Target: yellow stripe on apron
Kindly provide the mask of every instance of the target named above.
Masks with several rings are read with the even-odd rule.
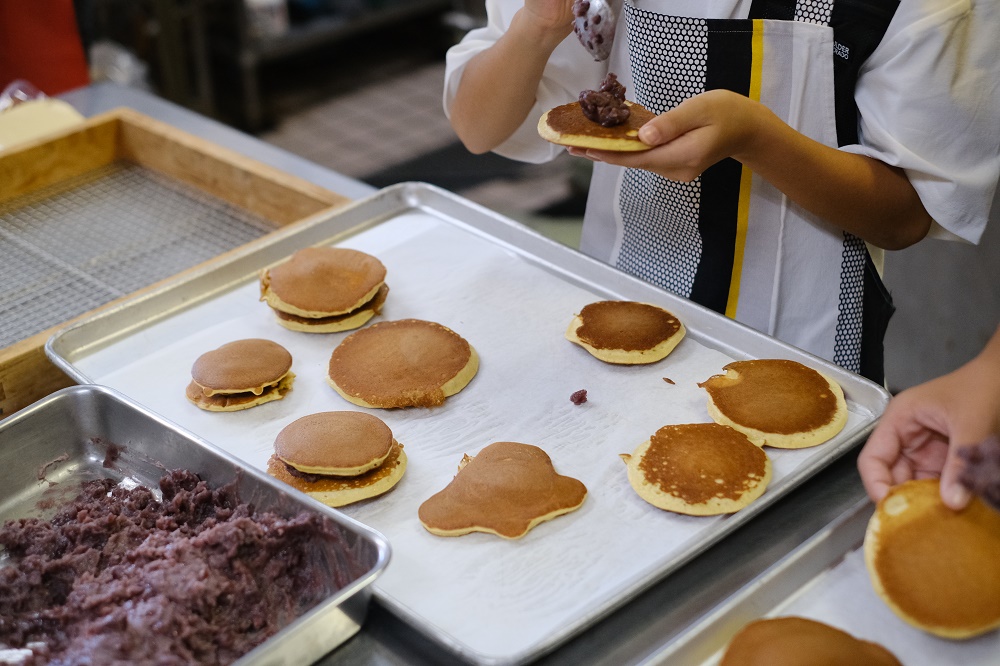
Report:
[[[752,178],[752,171],[744,165],[742,169],[741,178],[732,274],[725,313],[727,317],[735,318],[738,304],[749,213]],[[764,41],[763,36],[763,19],[754,19],[753,24],[753,34],[751,42],[751,54],[749,98],[756,102],[760,101]]]

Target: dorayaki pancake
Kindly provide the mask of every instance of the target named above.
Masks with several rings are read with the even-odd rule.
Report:
[[[556,473],[549,456],[537,446],[512,442],[496,442],[485,447],[474,457],[465,456],[455,477],[445,488],[425,501],[418,510],[419,520],[428,531],[440,536],[460,536],[474,531],[491,533],[509,539],[521,538],[535,525],[580,508],[588,491],[579,480]]]
[[[389,427],[378,417],[366,413],[350,411],[336,411],[311,414],[300,418],[285,426],[278,434],[274,443],[275,456],[302,473],[341,476],[355,476],[379,466],[385,461],[394,444],[393,435]]]
[[[875,591],[900,618],[923,631],[948,639],[967,639],[1000,627],[1000,515],[976,497],[962,511],[954,511],[942,504],[938,479],[911,480],[896,486],[879,502],[867,528],[864,543],[865,562]]]
[[[805,448],[823,443],[838,434],[847,422],[848,412],[843,392],[839,384],[822,373],[795,361],[780,359],[760,359],[734,362],[723,367],[727,374],[713,376],[698,385],[709,393],[707,409],[710,417],[718,423],[730,426],[746,434],[755,444],[788,449]]]
[[[901,666],[901,662],[890,652],[879,644],[859,639],[839,629],[815,620],[792,616],[757,620],[746,625],[731,640],[718,666]]]
[[[431,407],[443,404],[445,398],[459,392],[472,380],[478,369],[478,355],[467,341],[449,328],[437,323],[413,319],[406,319],[379,323],[347,336],[332,353],[328,369],[328,382],[342,397],[359,406],[378,408]]]
[[[388,285],[382,284],[373,298],[356,309],[345,314],[322,317],[304,317],[280,311],[272,308],[280,325],[291,330],[318,333],[330,333],[356,329],[361,327],[381,311],[389,291]]]
[[[287,325],[295,320],[282,318],[278,322],[287,327],[308,332],[328,332],[348,329],[348,325],[361,326],[381,309],[381,304],[356,313],[361,307],[375,299],[384,282],[386,274],[385,266],[375,257],[356,250],[331,247],[311,247],[299,250],[284,262],[261,272],[260,279],[261,300],[266,302],[274,311],[308,319],[324,319],[341,315],[354,314],[358,316],[311,327],[300,323]]]
[[[567,339],[581,346],[598,359],[612,364],[644,364],[656,362],[667,356],[677,345],[686,333],[685,327],[673,314],[655,305],[631,301],[599,301],[585,306],[572,320],[565,334]]]
[[[237,411],[282,398],[291,389],[294,376],[290,371],[292,360],[291,354],[282,346],[272,341],[263,339],[247,339],[231,342],[201,355],[191,367],[192,382],[186,388],[186,397],[197,406],[208,411]]]
[[[642,499],[661,509],[689,515],[712,515],[735,512],[747,506],[764,492],[772,476],[771,462],[762,449],[756,446],[743,434],[729,427],[713,423],[665,425],[630,455],[621,455],[627,466],[629,483]]]
[[[383,494],[393,488],[401,480],[407,465],[407,459],[402,445],[395,443],[389,455],[380,466],[356,476],[339,476],[311,475],[298,472],[280,460],[276,455],[272,455],[267,464],[268,474],[332,507],[339,507]]]
[[[540,137],[559,145],[615,151],[643,151],[652,148],[637,138],[639,129],[656,115],[637,103],[625,101],[630,110],[630,115],[626,122],[608,128],[585,117],[579,102],[574,102],[555,107],[544,113],[539,120],[537,128]]]

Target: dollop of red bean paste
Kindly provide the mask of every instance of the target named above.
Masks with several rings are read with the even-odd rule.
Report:
[[[605,127],[611,127],[625,123],[630,115],[630,111],[625,102],[625,86],[618,81],[616,74],[610,72],[597,90],[585,90],[580,93],[579,100],[584,117]]]

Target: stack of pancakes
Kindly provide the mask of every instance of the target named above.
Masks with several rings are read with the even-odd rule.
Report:
[[[536,446],[512,442],[496,442],[485,447],[474,457],[464,456],[457,474],[448,486],[424,502],[417,513],[426,530],[440,536],[458,536],[473,532],[486,532],[510,539],[520,538],[536,525],[579,508],[586,497],[586,487],[577,479],[557,474],[548,455]]]
[[[864,542],[865,561],[875,591],[900,618],[919,629],[947,639],[968,639],[1000,627],[1000,515],[975,496],[965,509],[956,512],[942,504],[938,479],[911,480],[896,486],[880,501],[869,523]]]
[[[407,465],[407,459],[402,447],[394,438],[390,428],[375,416],[358,412],[339,411],[312,414],[293,421],[279,432],[274,444],[274,454],[268,461],[267,472],[274,477],[332,507],[338,507],[383,494],[395,486],[402,477]]]
[[[312,247],[297,251],[285,262],[261,272],[260,278],[261,300],[266,302],[275,313],[279,324],[291,330],[321,333],[344,331],[359,328],[380,312],[388,293],[388,287],[385,283],[386,268],[377,258],[356,250],[331,247]]]
[[[841,630],[814,620],[791,616],[758,620],[750,623],[738,632],[730,642],[718,666],[900,666],[899,660],[881,645],[859,639]]]
[[[442,405],[446,397],[456,394],[470,382],[478,370],[478,355],[467,341],[449,328],[437,323],[414,319],[379,323],[347,336],[332,353],[328,368],[328,382],[342,397],[356,405],[373,408],[431,407]]]
[[[629,301],[601,301],[586,305],[572,320],[565,334],[567,339],[581,346],[598,359],[613,364],[649,364],[665,358],[677,345],[686,334],[685,326],[671,313],[657,306],[645,303]]]
[[[723,367],[727,374],[713,376],[698,385],[709,393],[707,409],[713,420],[741,431],[756,445],[792,449],[814,446],[829,440],[841,431],[846,423],[848,414],[843,391],[837,383],[820,372],[794,361],[779,359],[760,359],[734,362]]]
[[[292,356],[284,347],[272,341],[263,339],[246,339],[228,343],[214,350],[201,355],[192,366],[192,380],[186,388],[186,398],[200,408],[209,411],[238,411],[283,398],[291,389],[295,375],[291,372]]]

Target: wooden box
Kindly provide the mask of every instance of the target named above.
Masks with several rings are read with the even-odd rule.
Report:
[[[61,188],[72,190],[73,184],[88,174],[118,164],[133,165],[152,172],[156,177],[198,192],[208,199],[264,221],[264,235],[290,225],[320,217],[350,201],[346,198],[129,109],[118,109],[92,117],[76,126],[0,152],[0,205],[18,212],[19,203]],[[73,382],[45,358],[44,344],[54,331],[70,322],[111,306],[123,298],[154,288],[162,279],[33,334],[0,349],[0,419]],[[6,275],[2,289],[9,294],[18,289],[17,276]],[[8,308],[4,318],[26,315],[30,304],[20,308]],[[154,202],[137,197],[132,206],[156,206]],[[59,226],[46,232],[53,242],[59,241]],[[197,270],[202,261],[180,272]],[[172,211],[159,211],[167,221]],[[0,228],[0,234],[10,235],[8,230]]]

